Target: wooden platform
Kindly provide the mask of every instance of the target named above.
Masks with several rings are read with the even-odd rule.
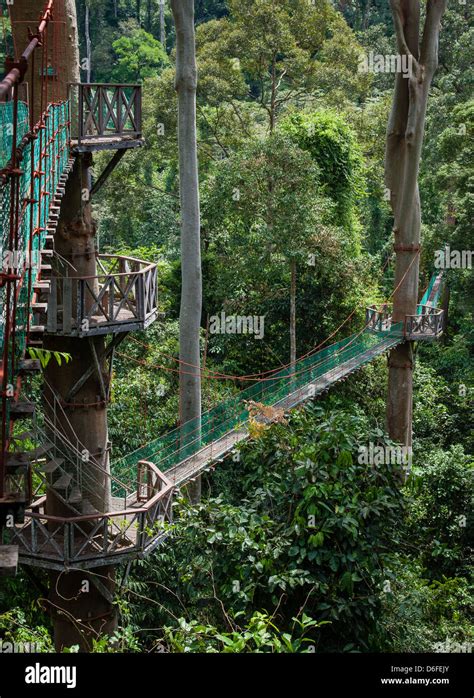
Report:
[[[146,556],[169,536],[172,517],[173,487],[169,480],[151,463],[140,461],[142,472],[149,468],[147,481],[139,480],[138,489],[126,497],[113,497],[110,503],[110,510],[105,513],[98,512],[86,499],[82,500],[82,513],[71,512],[69,516],[45,513],[46,497],[39,498],[25,513],[25,522],[9,530],[10,542],[18,546],[20,563],[47,569],[89,569],[106,565],[118,564]],[[150,471],[159,478],[150,482]]]
[[[141,138],[122,136],[93,136],[82,138],[80,142],[76,139],[71,141],[71,151],[74,153],[81,153],[98,151],[113,150],[128,149],[142,147],[145,141]]]

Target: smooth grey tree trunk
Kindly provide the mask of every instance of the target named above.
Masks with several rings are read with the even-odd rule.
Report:
[[[180,358],[181,362],[180,385],[180,398],[181,444],[183,448],[196,446],[200,439],[201,404],[200,333],[202,306],[202,282],[200,236],[200,212],[196,120],[196,103],[197,73],[195,47],[194,12],[194,0],[172,0],[171,4],[176,30],[176,79],[175,86],[178,96],[178,131],[181,221],[181,255],[182,281],[180,319]],[[188,489],[192,502],[199,502],[201,485],[199,477]]]
[[[385,182],[390,191],[394,222],[395,249],[396,253],[395,288],[393,303],[393,321],[403,322],[406,316],[416,313],[418,296],[421,215],[418,178],[428,96],[433,77],[437,67],[440,22],[446,6],[446,0],[428,0],[426,7],[426,19],[422,36],[420,36],[420,0],[390,0],[399,54],[411,61],[412,69],[409,79],[398,73],[387,132],[385,163]],[[406,342],[390,352],[387,416],[389,434],[393,440],[407,447],[412,445],[413,363],[413,343]]]
[[[166,51],[166,37],[165,14],[165,0],[159,0],[160,25],[160,41],[165,51]]]
[[[290,300],[290,355],[291,373],[295,373],[296,361],[296,355],[297,351],[296,346],[296,274],[297,276],[296,260],[291,260],[291,277]]]
[[[92,57],[90,31],[90,9],[87,1],[85,8],[85,28],[86,50],[87,63],[86,78],[88,83],[92,82],[91,81],[91,63]]]

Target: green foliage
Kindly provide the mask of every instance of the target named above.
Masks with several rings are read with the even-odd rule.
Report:
[[[49,631],[45,626],[36,624],[34,629],[30,627],[27,616],[24,611],[18,608],[14,608],[0,614],[0,637],[2,643],[11,643],[14,645],[18,645],[21,651],[40,652],[53,652],[54,648]]]
[[[242,369],[268,369],[268,346],[272,346],[272,355],[283,364],[288,354],[288,331],[290,279],[289,261],[297,262],[297,336],[299,349],[307,349],[326,336],[359,304],[363,307],[363,299],[371,285],[368,270],[355,255],[355,236],[349,239],[342,227],[341,217],[334,212],[335,205],[320,183],[322,171],[311,155],[292,141],[287,134],[278,131],[265,139],[259,139],[215,167],[203,194],[203,235],[205,239],[204,268],[204,313],[212,315],[224,308],[227,313],[265,315],[265,343],[242,337],[210,337],[210,354],[217,357],[225,353],[229,361],[242,354],[244,342],[248,362]]]
[[[31,359],[39,360],[43,369],[47,367],[52,358],[54,358],[58,365],[61,366],[63,359],[67,363],[72,360],[71,354],[64,352],[53,351],[41,349],[31,347],[27,349]]]
[[[382,596],[382,610],[376,635],[373,640],[379,651],[392,652],[471,652],[474,639],[474,631],[471,620],[471,612],[473,597],[472,585],[464,578],[447,578],[431,581],[424,578],[424,571],[420,563],[407,556],[395,556],[391,568],[386,570],[386,589]]]
[[[112,73],[112,77],[114,81],[122,84],[133,83],[155,75],[158,71],[166,66],[169,62],[166,52],[159,42],[153,36],[142,29],[133,29],[129,36],[122,36],[112,43],[113,48],[116,59]]]
[[[318,166],[320,184],[325,195],[331,198],[337,204],[333,221],[354,235],[354,246],[356,253],[358,248],[357,232],[357,207],[364,194],[363,161],[362,154],[353,131],[341,115],[331,111],[321,110],[307,114],[300,112],[292,114],[282,122],[281,128],[302,148],[308,151]]]
[[[183,606],[197,624],[222,628],[227,616],[249,622],[255,610],[277,608],[278,628],[290,633],[292,620],[302,608],[310,618],[329,622],[314,633],[308,632],[318,650],[342,650],[349,647],[367,648],[369,630],[375,625],[380,608],[380,592],[385,561],[396,542],[401,519],[401,501],[396,485],[396,468],[389,466],[373,467],[359,464],[355,455],[359,440],[373,438],[361,413],[351,414],[341,410],[326,410],[315,406],[302,410],[291,418],[290,426],[275,425],[257,441],[241,448],[239,463],[229,460],[216,477],[213,489],[222,492],[219,499],[211,499],[194,508],[182,503],[177,513],[175,543],[158,552],[147,567],[150,583],[160,589],[160,600],[173,615],[182,615]],[[157,623],[157,610],[141,607],[136,622],[151,622],[150,612]],[[174,580],[172,596],[162,589],[170,578]]]
[[[410,483],[410,491],[416,492],[416,497],[412,503],[407,524],[409,538],[418,545],[423,563],[432,577],[467,575],[471,560],[470,542],[473,538],[472,500],[473,484],[474,460],[464,454],[462,446],[452,446],[448,451],[436,450],[426,453],[415,473]]]
[[[311,638],[304,637],[304,633],[321,625],[304,614],[301,619],[293,618],[292,633],[283,633],[279,631],[272,618],[265,613],[255,612],[244,629],[240,629],[229,632],[220,631],[213,626],[203,625],[196,621],[187,622],[181,618],[179,622],[179,628],[165,627],[165,637],[168,651],[175,652],[232,653],[305,653],[314,651]]]

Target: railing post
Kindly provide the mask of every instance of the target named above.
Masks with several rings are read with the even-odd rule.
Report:
[[[31,522],[31,540],[32,552],[35,553],[37,552],[37,540],[36,519],[32,517]]]
[[[144,274],[138,273],[136,278],[137,282],[136,287],[137,291],[136,306],[137,316],[140,320],[144,321],[146,318],[145,306],[144,299],[145,301],[144,282]]]
[[[121,135],[123,130],[122,113],[122,102],[121,89],[118,85],[115,89],[115,100],[116,106],[117,130],[119,135]]]
[[[83,91],[85,88],[80,84],[77,86],[78,90],[78,113],[79,111],[78,118],[79,123],[78,136],[78,144],[80,145],[83,137],[85,136],[84,111],[84,100]]]
[[[139,139],[142,134],[142,96],[140,88],[135,87],[135,102],[134,115],[136,127],[136,134]]]
[[[104,129],[103,106],[103,86],[98,86],[97,88],[98,94],[98,98],[97,102],[98,108],[98,122],[99,136],[104,136]]]
[[[115,318],[114,316],[115,306],[115,286],[114,277],[110,276],[108,281],[109,291],[108,290],[109,296],[109,317],[111,322],[114,322]]]
[[[109,531],[108,526],[108,521],[107,517],[103,517],[103,552],[107,554],[108,546],[108,535]]]

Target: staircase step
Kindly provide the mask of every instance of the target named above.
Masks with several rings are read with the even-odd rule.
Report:
[[[38,303],[33,303],[31,307],[33,312],[42,313],[46,313],[48,308],[48,304],[47,303],[37,302]]]
[[[82,502],[82,493],[79,487],[78,486],[74,486],[71,491],[71,493],[67,501],[72,504],[77,504],[81,502]]]
[[[26,359],[19,362],[19,373],[23,375],[27,374],[34,373],[41,371],[41,364],[39,360],[33,359]]]
[[[53,459],[43,465],[40,466],[39,469],[42,472],[46,474],[50,474],[56,471],[58,467],[64,464],[64,459],[61,458]]]
[[[51,284],[49,281],[45,281],[41,280],[43,281],[36,282],[33,286],[34,291],[37,293],[45,292],[49,292],[50,290]]]
[[[18,402],[11,405],[10,411],[10,416],[12,420],[32,417],[35,413],[35,404],[28,402]]]
[[[45,326],[41,325],[34,325],[30,327],[30,335],[33,334],[37,335],[39,334],[43,334],[45,331]]]
[[[96,514],[100,513],[91,503],[88,499],[83,499],[82,504],[82,513],[85,514]]]
[[[37,460],[45,455],[53,448],[53,444],[43,444],[32,450],[22,452],[10,453],[6,455],[6,462],[7,466],[17,466],[30,463]]]
[[[68,488],[72,480],[72,475],[69,473],[63,473],[60,478],[56,481],[52,485],[54,489],[64,489],[64,490]]]

